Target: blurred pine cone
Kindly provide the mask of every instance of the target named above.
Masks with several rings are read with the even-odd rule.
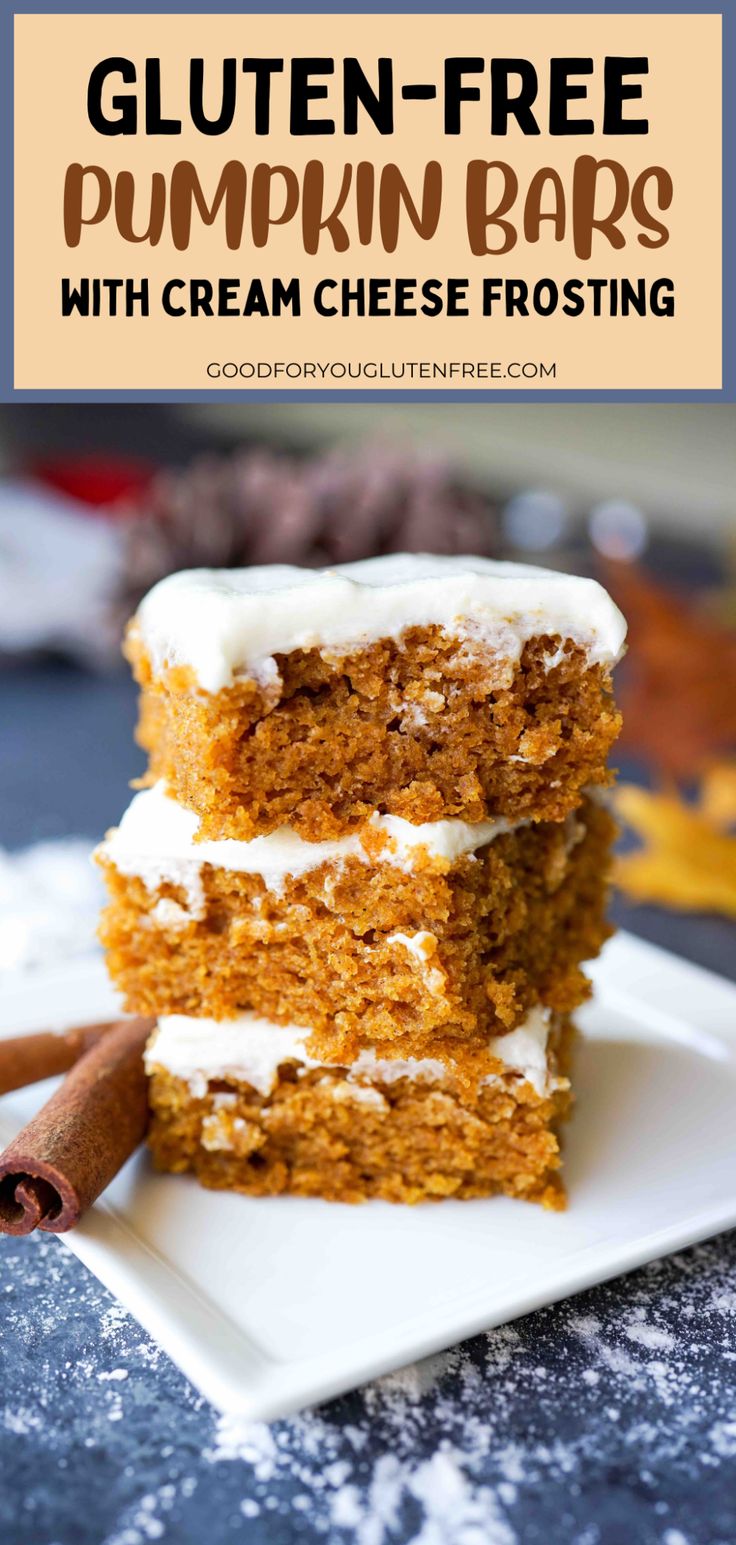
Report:
[[[395,551],[490,554],[497,547],[496,505],[440,459],[373,446],[356,451],[333,452],[302,460],[260,449],[200,458],[186,468],[158,471],[127,527],[125,601],[130,611],[150,586],[170,572],[187,567],[227,567],[281,562],[319,567]]]

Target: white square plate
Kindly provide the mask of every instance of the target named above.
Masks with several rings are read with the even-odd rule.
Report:
[[[257,1199],[205,1192],[188,1178],[156,1176],[143,1152],[134,1157],[81,1225],[64,1241],[152,1333],[195,1385],[219,1409],[269,1420],[348,1388],[736,1223],[736,987],[626,934],[617,936],[593,969],[597,996],[580,1017],[585,1034],[575,1081],[578,1103],[565,1143],[569,1211],[559,1215],[507,1199],[429,1204],[413,1209],[376,1202],[354,1207],[295,1198]],[[100,962],[91,962],[15,981],[3,995],[0,1033],[91,1020],[116,1008]],[[8,1141],[50,1092],[47,1084],[0,1100],[0,1139]]]

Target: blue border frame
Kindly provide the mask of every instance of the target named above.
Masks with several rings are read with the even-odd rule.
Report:
[[[639,5],[609,1],[595,8],[595,14],[712,14],[722,18],[723,152],[722,208],[723,218],[722,387],[718,390],[584,390],[350,389],[314,389],[108,390],[17,390],[13,384],[14,335],[13,170],[14,57],[13,28],[15,14],[95,14],[107,10],[129,15],[199,13],[202,0],[161,0],[148,6],[139,3],[108,5],[82,0],[65,4],[42,3],[17,6],[10,0],[0,0],[0,179],[4,191],[1,205],[11,216],[1,222],[0,243],[0,403],[124,403],[241,401],[281,403],[371,403],[378,402],[479,404],[521,402],[651,402],[736,403],[736,299],[728,280],[736,275],[736,202],[733,183],[736,158],[736,91],[729,90],[729,77],[736,77],[736,0],[727,0],[702,12],[697,5],[655,0]],[[495,9],[500,14],[591,14],[594,8],[577,0],[507,0]],[[433,0],[407,0],[395,6],[361,3],[355,14],[444,13],[448,7]],[[320,4],[291,2],[286,10],[273,7],[280,14],[345,12],[338,0],[320,0]],[[214,0],[217,14],[249,14],[232,0]],[[494,15],[485,5],[463,0],[462,12]],[[272,8],[255,4],[250,9],[255,12]]]

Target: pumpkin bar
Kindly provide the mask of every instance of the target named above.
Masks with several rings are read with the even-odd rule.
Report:
[[[452,1056],[387,1056],[366,1044],[352,1062],[314,1058],[308,1050],[310,1030],[270,1023],[250,1014],[226,1023],[174,1016],[161,1018],[146,1051],[152,1114],[149,1141],[156,1167],[170,1172],[192,1172],[204,1186],[260,1196],[287,1193],[353,1203],[373,1198],[409,1203],[453,1197],[465,1199],[501,1193],[554,1208],[563,1206],[558,1132],[570,1106],[569,1066],[573,1034],[566,1018],[537,1007],[513,1033],[485,1042],[475,1040]]]
[[[110,973],[128,1008],[158,1024],[146,1050],[153,1162],[162,1170],[192,1174],[207,1187],[264,1196],[286,1193],[345,1202],[506,1196],[561,1207],[560,1128],[569,1110],[574,1011],[590,991],[583,967],[609,935],[604,910],[614,825],[607,804],[607,756],[620,726],[610,676],[624,646],[625,620],[594,580],[484,559],[399,554],[319,571],[282,566],[175,574],[153,588],[130,623],[125,646],[141,688],[139,736],[149,767],[128,810],[97,851],[110,896],[100,927]]]
[[[603,588],[591,579],[478,558],[389,555],[322,571],[276,566],[227,571],[187,570],[163,580],[146,596],[128,630],[126,648],[142,690],[138,737],[149,756],[148,783],[164,779],[175,798],[199,817],[199,838],[249,840],[287,826],[308,841],[323,841],[352,832],[379,811],[419,825],[446,819],[561,820],[580,803],[586,786],[607,783],[606,758],[620,725],[611,693],[611,669],[623,650],[625,621]]]
[[[399,1039],[420,1054],[434,1038],[500,1034],[515,1027],[537,1002],[560,1011],[571,1011],[589,992],[580,963],[598,953],[605,936],[606,876],[614,822],[600,799],[589,797],[563,821],[511,825],[504,819],[472,826],[455,819],[415,828],[400,818],[378,816],[356,833],[330,842],[308,843],[287,829],[243,843],[233,839],[197,842],[197,817],[174,802],[161,785],[137,795],[122,821],[98,851],[112,898],[100,926],[110,972],[130,1011],[229,1019],[249,1010],[270,1020],[310,1025],[314,1046],[324,1054],[353,1055],[362,1037],[381,1042]]]

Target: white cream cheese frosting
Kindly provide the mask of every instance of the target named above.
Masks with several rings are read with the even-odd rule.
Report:
[[[395,554],[321,570],[278,565],[231,570],[190,570],[171,575],[157,584],[142,601],[136,617],[140,635],[156,672],[166,666],[189,665],[204,691],[218,693],[241,674],[267,682],[277,675],[273,656],[306,647],[345,652],[385,637],[397,638],[408,627],[438,625],[451,634],[482,641],[501,658],[516,661],[527,639],[543,634],[559,635],[584,647],[592,663],[614,664],[623,650],[626,628],[621,612],[597,581],[530,566],[475,557]]]
[[[336,865],[352,857],[366,863],[385,862],[410,873],[421,850],[449,865],[479,849],[515,825],[503,818],[473,824],[455,818],[415,826],[399,817],[374,814],[363,831],[383,834],[388,839],[377,860],[371,856],[359,832],[332,841],[308,842],[286,827],[247,842],[230,839],[197,842],[198,817],[167,795],[165,783],[161,782],[134,796],[118,827],[111,830],[97,853],[115,866],[121,874],[140,877],[151,891],[165,882],[184,887],[195,907],[200,902],[200,869],[206,864],[232,871],[259,875],[269,891],[281,892],[287,876],[299,876],[324,864]]]
[[[279,1064],[295,1059],[306,1069],[332,1065],[324,1060],[316,1061],[304,1050],[311,1031],[301,1026],[277,1025],[250,1012],[225,1022],[179,1015],[162,1016],[145,1052],[146,1072],[161,1068],[189,1083],[193,1095],[203,1097],[208,1081],[227,1077],[248,1082],[264,1096],[274,1087]],[[514,1032],[488,1040],[488,1052],[504,1064],[508,1072],[527,1080],[541,1097],[558,1083],[549,1070],[547,1047],[551,1011],[540,1006],[533,1008]],[[431,1058],[381,1058],[373,1048],[363,1051],[347,1070],[347,1080],[390,1083],[404,1076],[422,1082],[442,1082],[447,1070],[441,1061]],[[482,1083],[497,1083],[500,1075],[492,1073]]]
[[[232,1020],[222,1021],[178,1015],[162,1016],[146,1049],[145,1060],[146,1072],[160,1066],[189,1084],[193,1094],[200,1096],[205,1093],[208,1080],[230,1078],[245,1080],[264,1096],[274,1087],[279,1064],[292,1059],[299,1061],[306,1069],[324,1065],[308,1056],[304,1046],[311,1032],[303,1027],[277,1025],[250,1012]]]
[[[489,1043],[489,1051],[506,1065],[509,1070],[519,1074],[532,1085],[538,1094],[545,1093],[550,1085],[547,1050],[547,1046],[551,1016],[550,1010],[537,1004],[529,1012],[525,1018],[515,1030],[494,1038]]]

